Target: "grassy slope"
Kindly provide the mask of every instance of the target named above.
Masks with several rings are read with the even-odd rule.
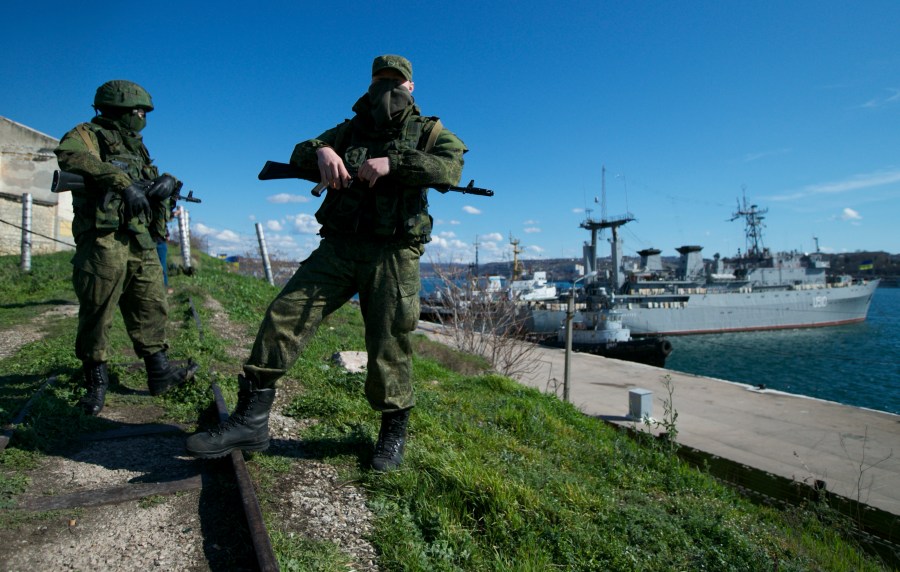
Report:
[[[334,351],[364,349],[359,313],[347,307],[328,320],[290,373],[287,390],[296,392],[287,413],[322,420],[299,435],[307,455],[334,464],[369,491],[370,504],[378,519],[373,537],[384,570],[773,570],[881,570],[841,534],[846,526],[822,505],[784,511],[754,505],[702,473],[686,466],[659,444],[629,437],[553,398],[496,375],[464,376],[453,372],[454,359],[442,351],[438,360],[418,357],[415,363],[418,405],[412,417],[406,463],[401,471],[382,476],[367,470],[378,419],[363,400],[363,376],[346,373],[328,364]],[[60,419],[83,429],[95,421],[73,414],[65,405],[74,398],[77,363],[71,355],[72,318],[44,340],[24,347],[15,358],[1,361],[0,416],[6,422],[42,378],[59,373],[61,382],[35,414],[0,461],[0,492],[7,498],[22,488],[15,471],[46,446],[63,438]],[[224,342],[207,329],[203,342],[190,327],[176,327],[190,321],[184,305],[187,296],[212,296],[224,305],[232,320],[252,334],[276,290],[260,281],[230,274],[222,262],[207,259],[199,276],[174,278],[178,294],[172,307],[174,349],[202,360],[204,371],[235,372],[240,363],[224,352]],[[49,300],[70,298],[67,258],[55,255],[35,258],[35,272],[44,278],[14,282],[16,257],[0,258],[0,299],[4,300],[2,327],[25,320]],[[269,520],[283,569],[341,570],[344,558],[332,548],[278,533],[280,523]],[[170,417],[192,421],[208,402],[206,373],[194,385],[165,400]],[[297,460],[270,455],[255,455],[250,463],[265,492]],[[127,361],[128,340],[118,322],[115,360]],[[233,403],[235,376],[222,374],[220,380]],[[123,383],[141,383],[120,369]],[[263,505],[279,502],[263,496]]]

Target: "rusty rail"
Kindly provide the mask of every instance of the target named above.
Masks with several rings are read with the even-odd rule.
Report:
[[[244,460],[243,451],[236,450],[231,452],[231,459],[233,464],[241,498],[249,528],[260,571],[269,572],[280,570],[262,515],[261,510],[255,490]],[[212,388],[221,423],[230,417],[220,389],[216,383],[212,383]]]
[[[0,453],[5,449],[14,434],[16,427],[22,423],[27,415],[36,399],[47,386],[54,384],[58,377],[54,375],[46,379],[39,387],[31,397],[25,404],[13,420],[9,424],[5,426],[0,434]]]

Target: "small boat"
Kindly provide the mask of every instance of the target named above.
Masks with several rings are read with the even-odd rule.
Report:
[[[636,362],[658,367],[664,367],[666,359],[673,350],[671,342],[665,338],[649,337],[633,339],[628,328],[624,327],[622,313],[613,309],[600,309],[578,311],[573,318],[571,347],[573,351],[589,353],[609,358]],[[558,330],[555,338],[544,340],[541,344],[555,347],[566,347],[566,328],[564,323]]]
[[[536,271],[530,280],[517,280],[510,283],[509,291],[511,299],[526,302],[557,300],[559,295],[555,285],[548,283],[546,271]]]

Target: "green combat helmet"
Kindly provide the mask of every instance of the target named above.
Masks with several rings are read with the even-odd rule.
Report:
[[[137,84],[126,80],[113,80],[105,83],[97,89],[94,100],[94,107],[98,109],[112,107],[133,109],[141,108],[151,112],[154,108],[151,96],[146,90]]]

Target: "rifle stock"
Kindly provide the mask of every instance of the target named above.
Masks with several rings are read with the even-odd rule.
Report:
[[[304,170],[290,164],[271,161],[267,161],[258,175],[258,180],[269,180],[293,178],[303,179],[315,181],[319,178],[319,173]],[[493,196],[493,190],[475,187],[473,178],[466,187],[450,186],[432,186],[437,190],[443,192],[451,191],[482,196]],[[318,197],[325,188],[324,183],[320,183],[312,190],[312,194]]]

